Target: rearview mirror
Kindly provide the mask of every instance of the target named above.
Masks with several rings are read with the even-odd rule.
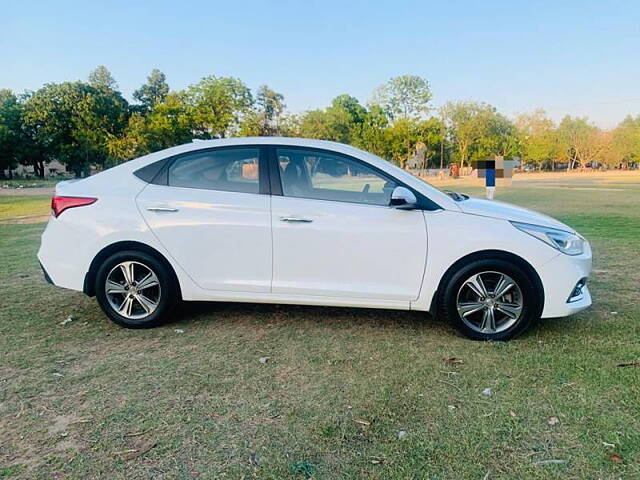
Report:
[[[417,208],[417,199],[414,193],[405,187],[399,186],[393,190],[390,203],[393,208],[408,210]]]

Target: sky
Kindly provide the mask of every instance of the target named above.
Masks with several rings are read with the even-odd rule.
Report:
[[[238,77],[254,90],[263,83],[284,94],[288,109],[295,112],[324,107],[338,94],[348,93],[367,103],[376,87],[395,76],[410,74],[426,77],[432,89],[434,108],[451,100],[475,100],[490,103],[509,116],[542,108],[556,121],[568,114],[587,117],[603,128],[613,127],[628,114],[640,115],[640,0],[616,1],[565,0],[545,1],[380,1],[334,0],[266,1],[138,1],[0,0],[0,87],[19,92],[36,89],[49,82],[85,79],[96,66],[105,65],[112,73],[128,100],[154,67],[164,72],[172,89],[181,89],[207,75]]]

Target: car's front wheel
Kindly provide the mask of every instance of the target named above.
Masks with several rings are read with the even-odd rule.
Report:
[[[530,276],[519,266],[501,259],[483,259],[474,261],[461,268],[451,276],[446,285],[441,302],[445,317],[459,330],[468,337],[480,340],[508,340],[524,332],[538,320],[541,310],[540,297]]]
[[[97,299],[101,307],[110,319],[119,325],[128,328],[148,328],[164,323],[168,318],[169,311],[175,306],[177,298],[177,291],[174,280],[165,265],[149,254],[138,251],[123,251],[110,256],[101,266],[97,272],[95,289]]]

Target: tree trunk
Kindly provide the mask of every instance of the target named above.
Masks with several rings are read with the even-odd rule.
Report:
[[[444,151],[444,135],[443,133],[441,137],[440,148],[440,174],[442,177],[443,173]]]
[[[410,139],[410,132],[408,132],[407,135],[406,141],[407,155],[406,159],[402,168],[405,168],[406,164],[407,161],[411,158]]]
[[[45,174],[45,170],[44,163],[42,160],[38,160],[37,163],[37,172],[40,179],[44,179]]]
[[[41,160],[37,160],[31,165],[33,166],[35,175],[39,178],[42,179],[44,178],[44,162]]]

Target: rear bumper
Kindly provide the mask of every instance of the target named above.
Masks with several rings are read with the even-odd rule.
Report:
[[[572,291],[580,280],[589,276],[592,265],[592,253],[589,244],[585,242],[585,251],[582,255],[574,256],[560,254],[548,262],[538,270],[543,284],[545,296],[545,303],[541,318],[562,317],[572,315],[589,307],[592,303],[591,295],[587,284],[582,290],[582,295],[574,301],[569,301]]]
[[[86,242],[76,230],[68,226],[64,226],[59,219],[51,218],[42,235],[40,248],[37,257],[45,275],[45,279],[56,286],[79,291],[83,290],[84,278],[87,268]]]

